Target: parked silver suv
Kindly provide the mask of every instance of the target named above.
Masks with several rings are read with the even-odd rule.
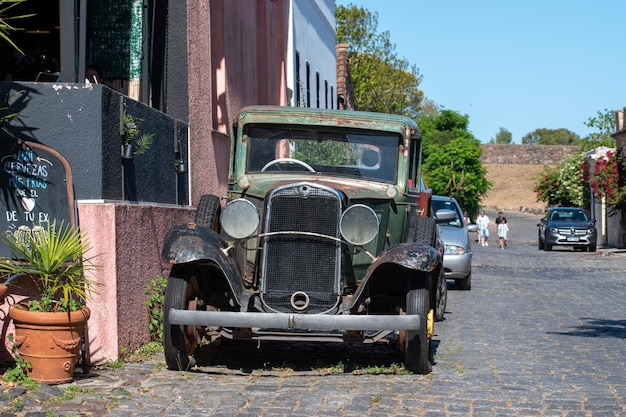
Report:
[[[590,252],[595,252],[597,245],[597,232],[595,226],[595,220],[591,220],[582,208],[568,207],[555,207],[550,209],[542,219],[538,225],[538,246],[539,250],[549,251],[555,246],[569,246],[578,249],[586,250]]]

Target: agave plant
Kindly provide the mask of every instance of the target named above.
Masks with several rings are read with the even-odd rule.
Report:
[[[90,243],[81,233],[79,229],[62,222],[57,226],[55,221],[44,226],[34,225],[31,229],[27,226],[22,226],[15,231],[7,234],[2,240],[12,253],[12,258],[0,261],[0,275],[6,278],[20,276],[31,277],[40,291],[40,296],[28,302],[29,311],[75,311],[87,301],[90,292],[94,292],[94,281],[85,276],[85,272],[97,268],[93,261],[94,257],[88,258],[83,257],[84,253],[91,249]]]
[[[11,22],[17,20],[31,17],[36,15],[32,13],[13,16],[7,16],[7,12],[11,9],[27,0],[0,0],[0,38],[9,43],[14,48],[24,56],[24,53],[12,40],[9,35],[11,31],[22,30],[22,29],[11,25]]]

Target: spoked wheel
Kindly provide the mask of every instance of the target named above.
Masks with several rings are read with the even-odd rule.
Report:
[[[193,357],[195,348],[200,341],[200,335],[198,327],[194,325],[176,325],[170,324],[169,313],[170,308],[186,310],[200,310],[203,303],[197,277],[194,273],[195,269],[188,266],[176,265],[172,269],[166,287],[164,305],[164,339],[163,343],[166,363],[167,368],[171,370],[187,370],[195,365]]]
[[[443,320],[445,312],[447,305],[447,281],[444,275],[443,269],[441,268],[437,284],[436,299],[436,309],[435,320],[439,321]]]
[[[415,373],[422,374],[429,374],[432,370],[432,366],[430,362],[430,348],[434,322],[434,311],[430,309],[429,293],[427,289],[423,288],[409,290],[406,296],[406,314],[411,315],[420,314],[420,328],[417,330],[410,330],[405,332],[404,338],[405,364],[408,369]]]

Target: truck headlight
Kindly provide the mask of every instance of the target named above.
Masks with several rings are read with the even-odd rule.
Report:
[[[233,200],[226,204],[221,214],[221,223],[223,231],[231,237],[235,239],[241,239],[251,236],[257,229],[260,223],[260,219],[258,211],[252,202],[242,198]]]
[[[377,235],[379,230],[379,221],[377,216],[373,209],[365,205],[357,204],[347,208],[342,215],[340,223],[340,228],[341,234],[346,241],[354,245],[361,246],[366,244],[373,240]]]

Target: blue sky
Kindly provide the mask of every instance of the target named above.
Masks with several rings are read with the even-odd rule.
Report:
[[[626,15],[626,0],[525,0],[521,1],[493,0],[336,0],[337,5],[354,5],[378,13],[378,32],[389,31],[390,39],[396,46],[396,53],[418,67],[423,80],[420,86],[427,97],[443,107],[469,116],[469,129],[481,142],[489,142],[502,127],[512,133],[514,143],[520,143],[523,136],[539,128],[565,128],[583,137],[595,130],[585,126],[585,122],[600,111],[626,108]]]

